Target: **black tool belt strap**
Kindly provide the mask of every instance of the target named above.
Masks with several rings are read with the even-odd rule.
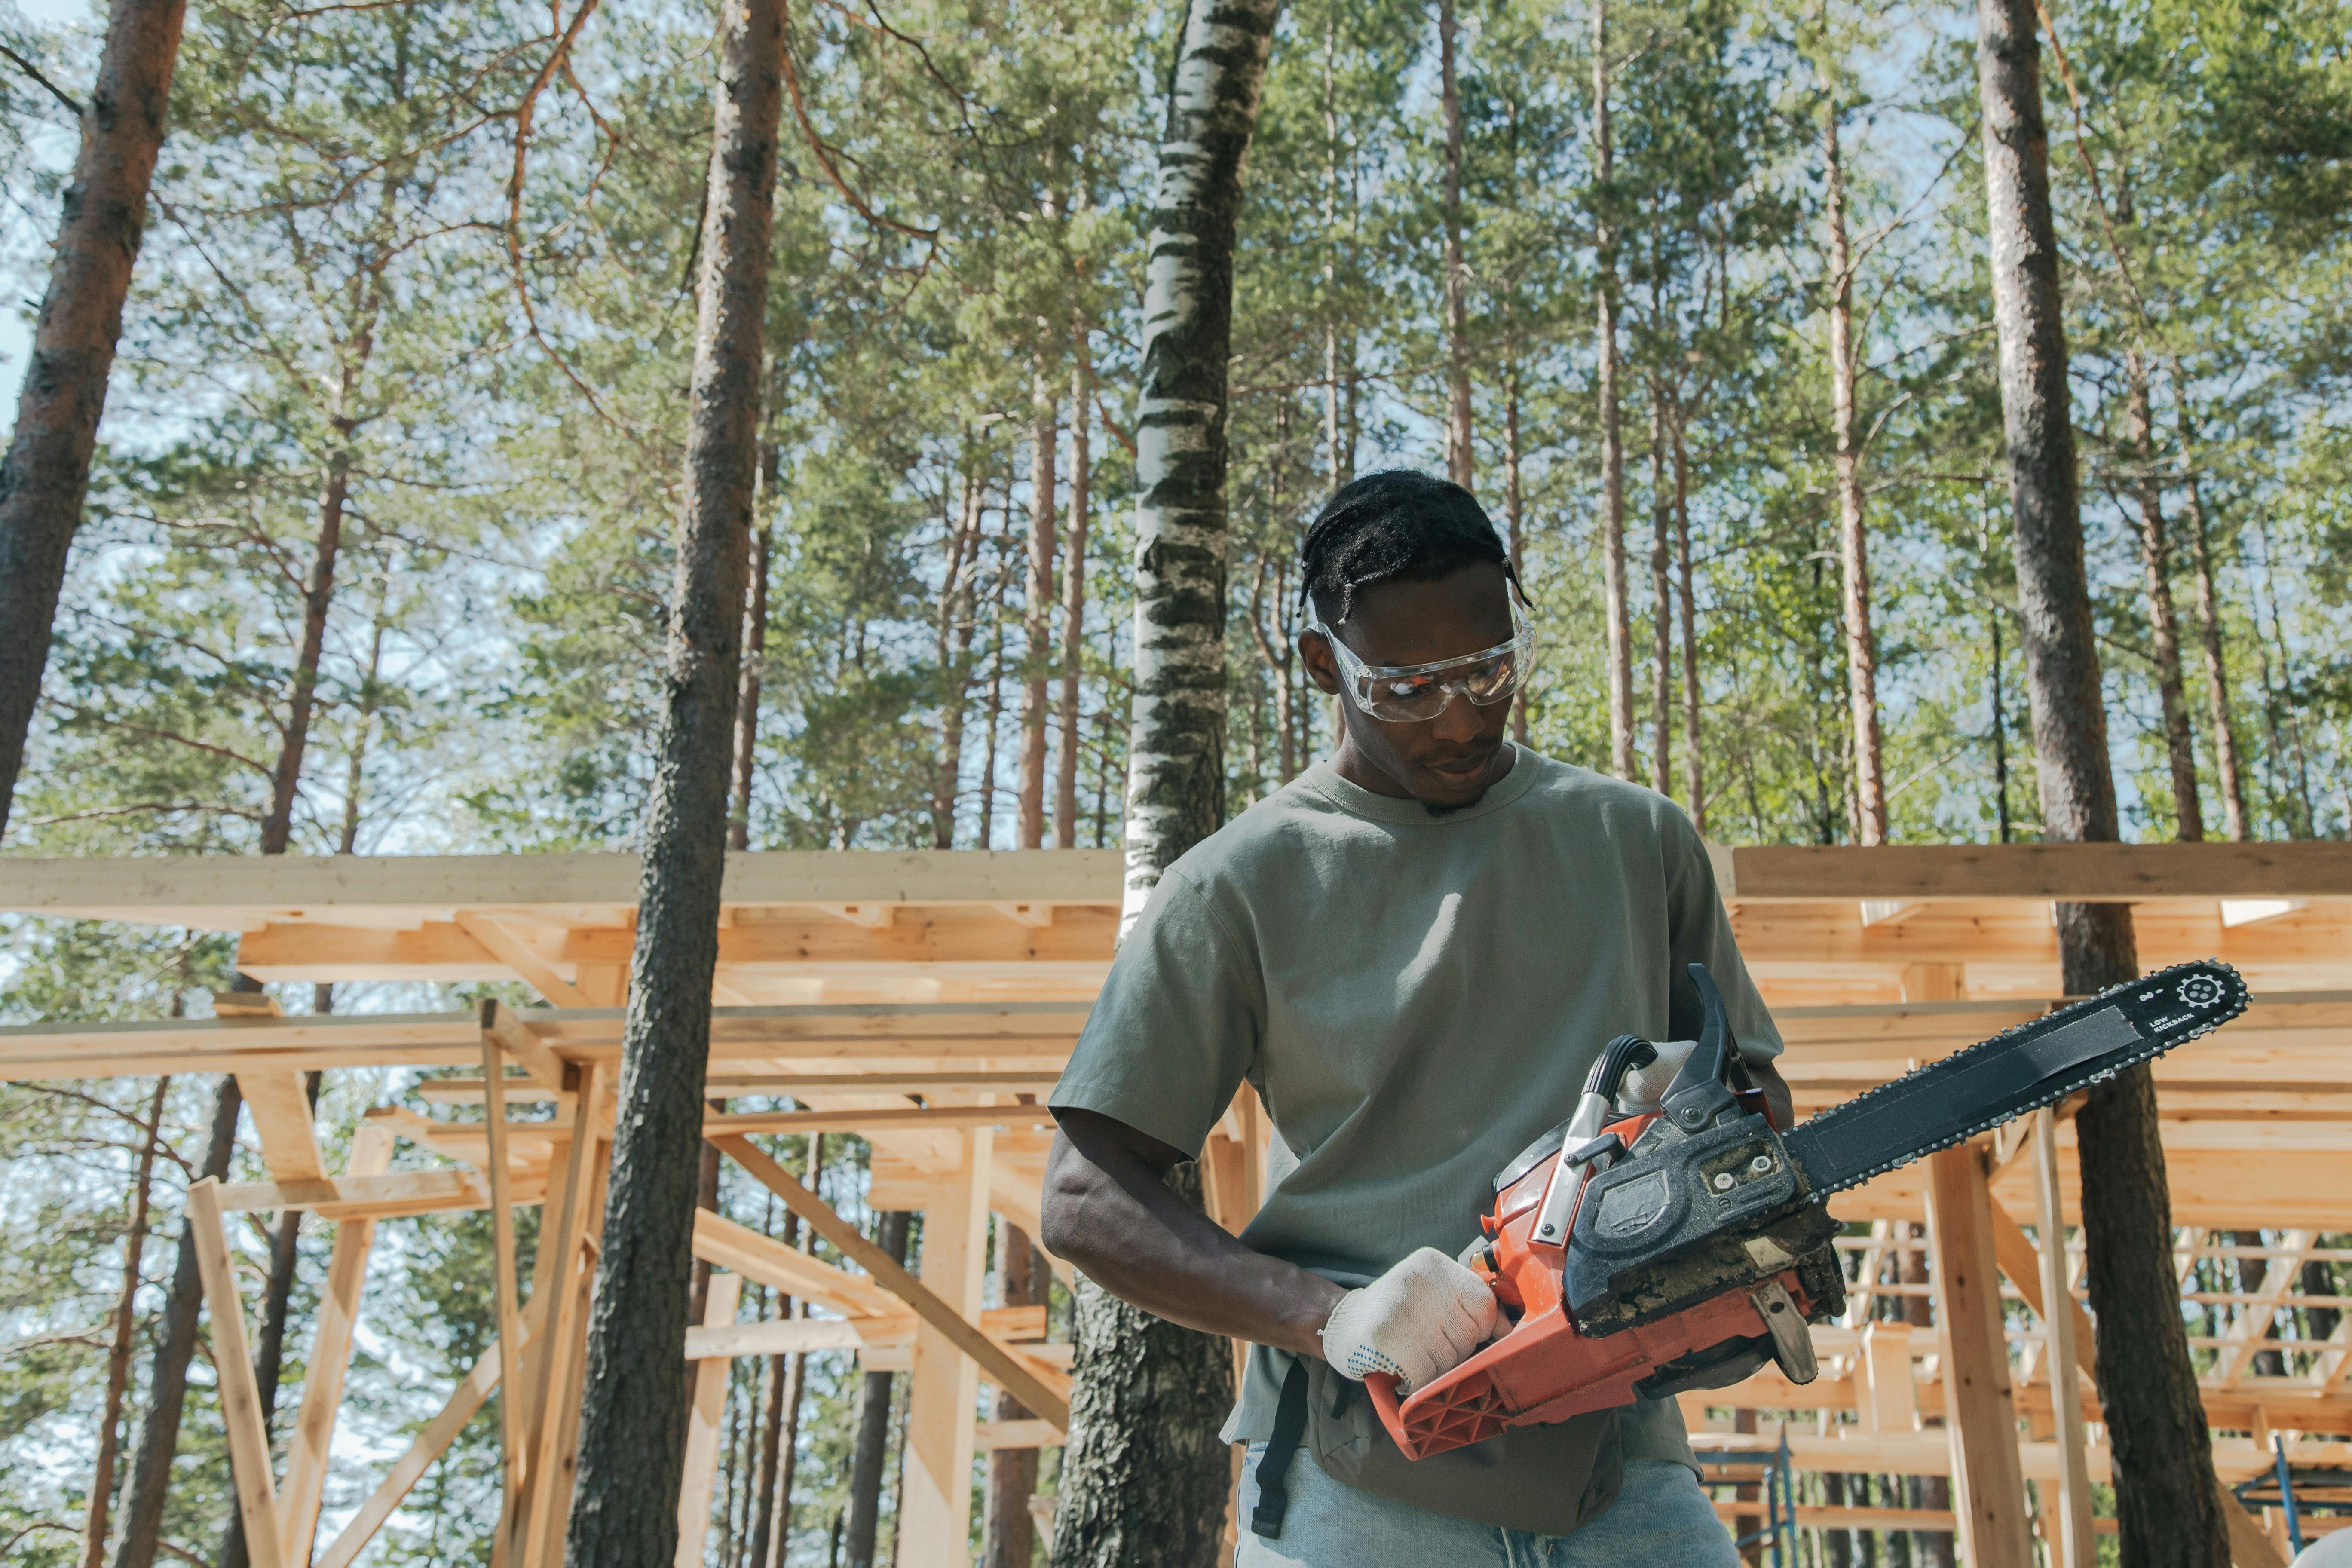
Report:
[[[1273,1430],[1255,1471],[1258,1496],[1250,1520],[1253,1533],[1268,1540],[1279,1540],[1287,1507],[1286,1473],[1301,1442],[1307,1421],[1308,1368],[1304,1358],[1294,1358],[1284,1380]]]

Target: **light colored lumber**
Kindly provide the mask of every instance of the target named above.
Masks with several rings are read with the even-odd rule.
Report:
[[[421,1431],[327,1550],[316,1560],[315,1568],[349,1568],[436,1459],[443,1454],[499,1383],[504,1346],[495,1339],[456,1386],[441,1410]]]
[[[982,1451],[1055,1447],[1063,1446],[1064,1435],[1048,1421],[1031,1418],[979,1422],[975,1429],[975,1447]]]
[[[289,1068],[258,1068],[236,1073],[240,1093],[261,1142],[264,1161],[273,1179],[280,1182],[318,1180],[325,1174],[303,1072]]]
[[[1966,1145],[1931,1154],[1927,1163],[1930,1238],[1937,1317],[1946,1344],[1943,1375],[1961,1551],[1972,1568],[2032,1568],[2029,1513],[2018,1454],[2015,1415],[1985,1173],[1977,1152]]]
[[[751,1322],[730,1322],[690,1329],[686,1339],[686,1358],[701,1361],[751,1355],[772,1355],[839,1350],[856,1350],[885,1341],[911,1342],[915,1321],[910,1312],[893,1318],[819,1319],[806,1318],[778,1319]]]
[[[579,1007],[592,1005],[587,997],[556,973],[544,957],[517,934],[489,916],[472,911],[458,910],[453,923],[487,953],[539,993],[552,1005]]]
[[[704,1359],[695,1367],[683,1471],[678,1500],[676,1568],[701,1568],[711,1512],[712,1490],[717,1474],[719,1444],[722,1432],[730,1364],[724,1359]],[[742,1276],[715,1269],[709,1277],[702,1326],[688,1334],[690,1358],[696,1332],[708,1335],[733,1326],[742,1284]]]
[[[2034,1155],[2040,1274],[2047,1348],[2045,1358],[2060,1467],[2057,1515],[2059,1534],[2050,1546],[2053,1568],[2097,1568],[2093,1523],[2094,1515],[2079,1371],[2074,1304],[2069,1275],[2057,1159],[2056,1116],[2045,1106],[2029,1118]]]
[[[1861,1331],[1862,1351],[1857,1368],[1864,1381],[1864,1394],[1856,1398],[1856,1406],[1865,1426],[1875,1431],[1907,1433],[1918,1427],[1917,1394],[1912,1363],[1912,1336],[1910,1324],[1881,1321],[1866,1324]]]
[[[479,1004],[481,1031],[505,1054],[513,1058],[541,1092],[561,1092],[565,1081],[564,1064],[516,1012],[493,999],[487,999]]]
[[[482,1168],[491,1215],[494,1305],[502,1342],[520,1343],[520,1304],[510,1186],[511,1175],[507,1142],[505,1095],[508,1082],[497,1021],[502,1012],[493,1000],[481,1005],[484,1027],[481,1044],[485,1078],[487,1161]],[[525,1422],[515,1399],[500,1400],[502,1512],[511,1512],[520,1481],[526,1449]]]
[[[211,1358],[215,1370],[219,1401],[229,1447],[236,1504],[253,1568],[284,1568],[285,1552],[278,1519],[270,1451],[231,1256],[217,1202],[217,1180],[207,1176],[192,1184],[187,1193],[186,1222],[194,1245],[211,1323]]]
[[[2125,901],[2161,899],[2279,898],[2344,898],[2352,895],[2352,843],[2188,843],[1902,846],[1765,846],[1731,848],[1732,879],[1721,891],[1727,900],[2013,899],[2021,900]]]
[[[909,1129],[1055,1125],[1051,1112],[1043,1106],[1005,1105],[996,1106],[936,1105],[783,1112],[708,1114],[704,1122],[705,1136],[715,1139],[731,1135],[886,1131]]]
[[[338,1222],[325,1286],[318,1306],[312,1346],[306,1360],[302,1400],[289,1443],[285,1483],[278,1501],[289,1563],[298,1568],[310,1561],[331,1455],[331,1438],[340,1406],[375,1225],[370,1217]],[[363,1124],[353,1134],[346,1166],[346,1176],[381,1174],[390,1159],[393,1140],[385,1131]]]
[[[875,1281],[909,1306],[925,1322],[981,1364],[989,1378],[1036,1414],[1066,1429],[1067,1405],[1016,1359],[1010,1348],[998,1343],[846,1221],[747,1138],[732,1136],[711,1140],[748,1172],[772,1190],[845,1257],[867,1270]],[[927,1250],[932,1237],[927,1217],[925,1237]],[[977,1199],[985,1214],[985,1191]]]
[[[548,1303],[536,1345],[517,1385],[525,1409],[525,1463],[508,1557],[511,1568],[534,1568],[559,1488],[564,1388],[580,1303],[574,1282],[593,1193],[597,1184],[597,1138],[575,1137],[570,1145],[563,1181],[542,1220],[540,1265],[534,1283],[534,1304],[544,1295]],[[601,1111],[607,1075],[600,1063],[583,1067],[572,1103],[574,1125],[593,1128]]]
[[[383,1218],[407,1215],[467,1210],[483,1206],[488,1200],[477,1178],[469,1172],[441,1170],[343,1176],[293,1183],[233,1184],[219,1188],[218,1204],[222,1213],[313,1210],[327,1219]]]
[[[982,1331],[993,1338],[1009,1342],[1043,1341],[1048,1336],[1046,1305],[1040,1303],[988,1309],[979,1315],[979,1323]]]
[[[911,1563],[951,1563],[966,1560],[970,1531],[979,1373],[975,1349],[997,1349],[970,1323],[982,1310],[988,1219],[987,1173],[992,1134],[982,1127],[962,1132],[963,1157],[955,1174],[940,1181],[923,1214],[920,1289],[929,1308],[910,1299],[925,1321],[916,1335],[901,1474],[899,1538],[904,1560]],[[1007,1389],[1027,1405],[1032,1390],[1045,1398],[1030,1409],[1066,1429],[1067,1409],[1031,1371],[999,1353],[999,1363],[1021,1381]]]
[[[852,1274],[708,1209],[696,1211],[693,1244],[694,1256],[788,1294],[803,1298],[852,1317],[893,1318],[907,1311],[903,1302],[876,1279]]]

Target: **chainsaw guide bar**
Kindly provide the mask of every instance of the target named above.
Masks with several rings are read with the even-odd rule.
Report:
[[[1817,1201],[2070,1096],[2210,1032],[2244,1011],[2249,999],[2243,981],[2232,968],[2215,960],[2177,964],[2003,1032],[1813,1116],[1786,1135],[1785,1145]]]

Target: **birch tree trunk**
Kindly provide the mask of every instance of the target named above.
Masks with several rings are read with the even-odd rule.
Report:
[[[2149,609],[2151,639],[2176,817],[2176,837],[2182,842],[2201,841],[2205,836],[2194,749],[2180,661],[2176,612],[2170,587],[2171,549],[2162,509],[2162,485],[2157,470],[2147,363],[2136,349],[2126,353],[2126,437],[2134,466],[2133,488],[2138,514],[2142,565]]]
[[[2197,469],[2197,432],[2179,361],[2171,364],[2185,479],[2186,512],[2195,584],[2195,600],[2207,685],[2208,713],[2217,771],[2223,795],[2226,837],[2235,843],[2251,838],[2251,820],[2245,799],[2242,764],[2235,731],[2223,649],[2207,521]]]
[[[1475,487],[1475,456],[1467,321],[1467,272],[1463,238],[1462,193],[1465,136],[1458,79],[1458,10],[1456,0],[1439,0],[1438,16],[1441,99],[1444,140],[1443,186],[1443,270],[1448,370],[1445,444],[1449,479],[1467,489]]]
[[[1616,237],[1613,215],[1613,156],[1610,111],[1607,43],[1607,0],[1593,0],[1591,16],[1594,89],[1593,153],[1597,280],[1596,349],[1601,468],[1601,537],[1607,642],[1611,771],[1621,779],[1633,777],[1634,761],[1630,613],[1624,541],[1623,467],[1618,384]]]
[[[2095,631],[2085,572],[2040,78],[2034,0],[1978,0],[1978,62],[1994,299],[2017,570],[2045,836],[2053,842],[2115,841],[2119,836]],[[2113,1445],[2122,1560],[2140,1568],[2203,1568],[2229,1560],[2229,1542],[2213,1472],[2209,1428],[2189,1353],[2174,1272],[2168,1191],[2148,1070],[2142,1066],[2094,1091],[2077,1120],[2088,1279],[2096,1321],[2101,1399]],[[2135,978],[2138,970],[2131,910],[2124,904],[2060,904],[2054,907],[2065,991],[2080,995]]]
[[[1222,825],[1224,792],[1227,405],[1234,247],[1244,163],[1251,143],[1279,0],[1190,0],[1160,153],[1147,273],[1141,383],[1138,403],[1134,655],[1122,933],[1130,929],[1167,866]],[[1053,1555],[1055,1568],[1208,1568],[1218,1557],[1231,1461],[1217,1435],[1233,1391],[1227,1342],[1156,1319],[1082,1281],[1070,1433],[1063,1456]],[[1196,1206],[1201,1201],[1197,1166],[1180,1167],[1179,1188]]]
[[[1080,753],[1081,688],[1087,557],[1091,504],[1090,411],[1093,401],[1093,374],[1084,321],[1074,322],[1075,363],[1072,375],[1072,446],[1064,572],[1063,629],[1055,824],[1056,847],[1075,847],[1077,821],[1077,776]]]
[[[1860,456],[1855,429],[1856,350],[1853,339],[1853,263],[1844,211],[1844,183],[1839,135],[1839,108],[1832,99],[1825,118],[1826,218],[1831,266],[1830,339],[1835,478],[1839,505],[1841,572],[1850,714],[1855,765],[1856,838],[1864,846],[1885,843],[1888,824],[1881,725],[1875,689],[1876,658],[1864,495],[1859,479]]]
[[[1056,548],[1055,448],[1058,437],[1056,401],[1041,356],[1033,363],[1032,413],[1031,520],[1028,538],[1024,628],[1024,701],[1021,722],[1022,742],[1018,778],[1019,847],[1038,849],[1044,844],[1047,710],[1051,654],[1051,617],[1055,593],[1054,568]]]
[[[170,89],[184,19],[185,0],[114,0],[98,71],[81,113],[79,152],[62,204],[57,244],[20,394],[16,421],[0,474],[0,833],[4,835],[42,680],[69,548],[81,518],[91,461],[164,124]]]
[[[643,841],[644,865],[603,1237],[588,1336],[576,1476],[565,1553],[571,1568],[641,1568],[673,1559],[690,1384],[683,1357],[702,1117],[753,505],[783,49],[783,0],[727,0],[707,191],[682,508],[665,664],[665,697]]]

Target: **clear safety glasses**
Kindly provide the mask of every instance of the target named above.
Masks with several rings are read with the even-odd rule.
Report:
[[[1458,693],[1482,708],[1507,701],[1524,687],[1533,662],[1536,643],[1532,630],[1515,598],[1512,605],[1513,638],[1487,649],[1453,659],[1405,667],[1368,665],[1318,618],[1305,627],[1324,637],[1339,662],[1345,688],[1358,708],[1373,718],[1393,721],[1423,721],[1440,717]]]

